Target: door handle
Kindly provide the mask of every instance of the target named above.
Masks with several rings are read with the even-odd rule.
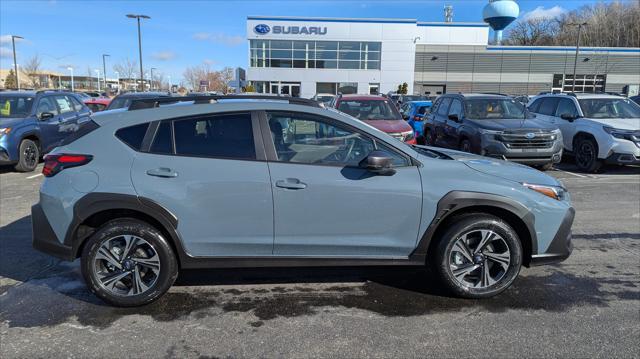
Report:
[[[285,180],[280,180],[276,181],[276,187],[288,189],[293,189],[295,190],[304,189],[308,186],[306,184],[302,182],[298,179],[292,178],[288,178]]]
[[[174,178],[178,176],[177,172],[173,171],[169,168],[162,167],[160,168],[147,170],[147,175],[158,177],[169,178]]]

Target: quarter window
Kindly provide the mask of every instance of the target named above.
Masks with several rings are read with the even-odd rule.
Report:
[[[202,157],[211,157],[235,159],[256,159],[255,148],[250,113],[233,114],[178,120],[174,121],[175,152],[179,155]]]
[[[143,140],[148,128],[149,123],[145,123],[137,125],[128,127],[120,129],[116,132],[116,137],[134,149],[138,151],[141,149],[142,144]]]
[[[367,137],[356,132],[335,126],[315,117],[310,115],[291,113],[268,113],[268,120],[276,153],[279,161],[285,162],[311,164],[345,166],[357,166],[371,152],[375,149],[373,141]]]
[[[173,147],[171,129],[171,122],[165,121],[160,124],[157,130],[153,141],[149,151],[152,153],[163,154],[173,154]]]

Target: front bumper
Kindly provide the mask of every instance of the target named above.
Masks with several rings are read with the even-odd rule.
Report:
[[[12,160],[11,159],[8,153],[4,148],[0,147],[0,165],[8,165],[13,164],[16,162]]]
[[[607,157],[605,161],[607,164],[630,165],[640,165],[640,157],[632,154],[618,153],[614,153]]]
[[[549,163],[559,163],[562,157],[563,149],[562,139],[556,140],[552,146],[547,148],[508,148],[504,143],[484,134],[481,141],[481,154],[485,156],[498,158],[529,165],[543,165]]]
[[[65,260],[70,261],[74,260],[73,250],[72,247],[64,245],[59,241],[50,224],[40,204],[32,206],[31,214],[32,226],[32,244],[35,249],[45,253],[59,258]]]
[[[561,262],[568,258],[572,252],[573,248],[571,227],[575,216],[575,210],[571,207],[565,215],[557,232],[550,244],[545,253],[541,253],[532,255],[530,263],[530,266],[536,266]]]

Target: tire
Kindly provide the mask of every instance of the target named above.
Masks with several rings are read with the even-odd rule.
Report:
[[[555,163],[550,162],[543,165],[537,166],[537,170],[538,169],[541,171],[547,171],[552,169],[554,164]]]
[[[460,143],[460,151],[470,153],[472,153],[471,143],[468,139],[464,138]]]
[[[597,158],[598,154],[598,147],[596,142],[594,139],[586,137],[579,137],[574,143],[574,149],[575,162],[578,168],[583,172],[596,173],[602,166],[603,162]]]
[[[81,257],[81,267],[83,276],[91,292],[104,301],[114,306],[125,307],[139,306],[153,302],[166,292],[174,283],[178,274],[178,264],[172,247],[158,230],[147,223],[136,219],[128,218],[111,220],[97,230],[88,240],[83,249]],[[133,244],[127,254],[126,248],[128,243]],[[114,276],[122,279],[112,280],[108,276]],[[118,263],[119,269],[112,263]]]
[[[31,172],[35,170],[39,162],[40,156],[40,151],[37,143],[29,139],[25,139],[20,142],[19,149],[19,157],[18,162],[15,166],[16,171],[21,172]]]
[[[424,134],[425,140],[425,144],[428,146],[435,146],[435,138],[434,138],[431,130],[425,128]]]
[[[429,263],[432,271],[444,287],[454,295],[465,298],[479,299],[492,297],[504,291],[512,284],[519,273],[522,262],[522,247],[519,239],[512,227],[503,220],[495,216],[481,213],[471,213],[456,217],[451,221],[447,221],[450,225],[437,240],[429,255]],[[483,246],[482,250],[475,252],[476,246],[481,244],[483,236],[493,238]],[[465,239],[467,253],[470,260],[458,250]],[[454,271],[465,274],[456,277]],[[486,269],[489,276],[483,276]]]

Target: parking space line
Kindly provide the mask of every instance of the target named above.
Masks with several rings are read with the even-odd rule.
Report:
[[[583,175],[579,174],[562,170],[555,168],[555,170],[571,175],[582,178],[588,178],[591,176]]]
[[[26,177],[28,179],[32,179],[43,175],[40,173],[38,174]]]

